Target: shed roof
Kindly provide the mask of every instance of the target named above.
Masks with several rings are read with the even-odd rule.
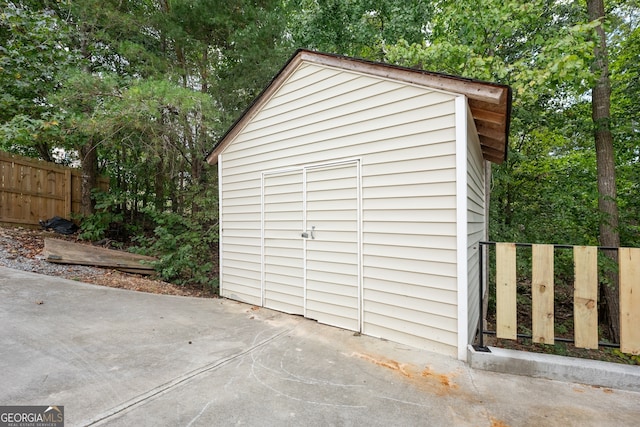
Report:
[[[486,160],[499,164],[506,160],[510,122],[512,93],[510,86],[398,66],[343,56],[299,49],[290,59],[270,83],[215,145],[206,160],[211,164],[215,164],[220,153],[259,111],[262,107],[298,67],[303,62],[312,63],[366,74],[464,95],[467,97],[469,105],[478,133],[483,155]]]

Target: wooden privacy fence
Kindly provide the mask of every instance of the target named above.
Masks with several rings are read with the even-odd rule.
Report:
[[[574,346],[581,348],[597,349],[599,345],[598,324],[598,250],[613,250],[618,252],[618,265],[620,308],[620,351],[636,355],[640,354],[640,248],[601,248],[593,246],[577,246],[481,242],[480,251],[482,264],[482,246],[495,244],[496,253],[496,337],[506,339],[517,339],[517,289],[516,246],[531,247],[531,299],[532,341],[538,343],[555,344],[554,289],[554,248],[572,249],[574,270],[573,303]],[[480,346],[483,347],[482,337],[485,332],[481,315],[480,324]]]
[[[81,206],[81,174],[80,170],[16,155],[0,152],[0,222],[13,223],[24,225],[37,225],[39,221],[58,216],[68,219],[72,213],[79,213]],[[100,189],[108,190],[109,182],[107,178],[99,178],[98,185]]]

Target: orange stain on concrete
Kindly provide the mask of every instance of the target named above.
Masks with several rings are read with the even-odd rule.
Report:
[[[433,378],[438,381],[441,386],[451,388],[458,388],[458,385],[453,382],[452,378],[456,374],[445,374],[437,373],[433,372],[430,368],[426,368],[426,369],[422,371],[421,376],[424,377],[428,377]]]
[[[507,424],[500,420],[491,417],[491,427],[509,427]]]
[[[400,364],[399,362],[389,359],[383,359],[385,358],[378,359],[368,355],[359,353],[353,353],[352,355],[363,359],[375,364],[389,369],[398,372],[405,377],[412,378],[412,374],[408,369],[408,365],[404,364]]]

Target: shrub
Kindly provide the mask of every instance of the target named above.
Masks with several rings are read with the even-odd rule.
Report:
[[[81,231],[78,237],[83,240],[96,241],[106,238],[110,229],[125,227],[123,223],[123,214],[119,211],[118,207],[121,202],[120,198],[117,194],[104,192],[95,188],[92,192],[92,196],[95,201],[95,213],[81,219]]]
[[[199,286],[211,292],[218,292],[218,281],[215,270],[215,262],[217,258],[218,240],[218,232],[217,211],[210,206],[202,206],[207,204],[205,197],[199,197],[201,204],[194,204],[194,211],[187,216],[169,212],[158,213],[154,210],[148,210],[147,214],[152,218],[156,225],[151,236],[138,236],[134,238],[137,245],[136,252],[158,257],[158,261],[154,263],[154,267],[163,280],[179,285]]]

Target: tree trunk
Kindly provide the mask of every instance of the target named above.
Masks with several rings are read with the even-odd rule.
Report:
[[[159,157],[156,163],[156,173],[154,179],[155,206],[155,210],[159,213],[163,213],[165,206],[165,198],[164,165],[163,158]]]
[[[119,152],[119,165],[117,165],[117,188],[125,194],[126,194],[127,190],[127,181],[124,174],[123,169],[125,168],[126,160],[127,155],[125,146],[123,144]],[[123,200],[119,205],[119,209],[125,216],[127,213],[127,203]],[[131,210],[135,210],[135,203],[134,206]]]
[[[93,143],[92,138],[89,137],[87,141],[81,146],[79,150],[82,174],[81,177],[81,214],[85,217],[94,213],[94,201],[91,193],[93,189],[97,187],[98,163],[97,150]],[[86,62],[84,70],[88,75],[93,72],[91,64],[91,54],[89,50],[89,40],[90,36],[89,28],[83,24],[80,29],[81,39],[81,53]],[[86,108],[84,112],[88,115],[92,112]]]
[[[207,93],[208,91],[208,72],[207,68],[208,64],[208,46],[205,46],[203,53],[203,56],[201,70],[201,80],[202,78],[201,87],[201,92],[203,93]]]
[[[48,144],[42,142],[38,142],[35,146],[36,149],[41,159],[47,162],[54,162],[53,155],[52,157],[51,149]]]
[[[619,247],[620,243],[618,226],[619,216],[618,212],[615,170],[615,159],[613,145],[613,138],[610,127],[610,108],[611,88],[610,84],[605,30],[602,25],[605,17],[603,0],[587,0],[587,7],[590,21],[600,20],[600,25],[596,28],[597,34],[597,39],[594,51],[595,57],[592,69],[597,77],[597,81],[592,91],[592,116],[596,151],[598,191],[599,195],[598,206],[600,214],[599,241],[601,246]],[[609,338],[614,342],[619,342],[620,331],[619,322],[619,306],[618,275],[614,269],[609,269],[606,273],[606,283],[601,287],[602,305],[607,323]],[[617,251],[605,251],[605,255],[617,264]]]
[[[94,213],[94,201],[91,196],[92,189],[97,187],[98,161],[96,148],[90,140],[80,147],[80,156],[82,173],[81,188],[81,214],[85,216],[90,215]]]

